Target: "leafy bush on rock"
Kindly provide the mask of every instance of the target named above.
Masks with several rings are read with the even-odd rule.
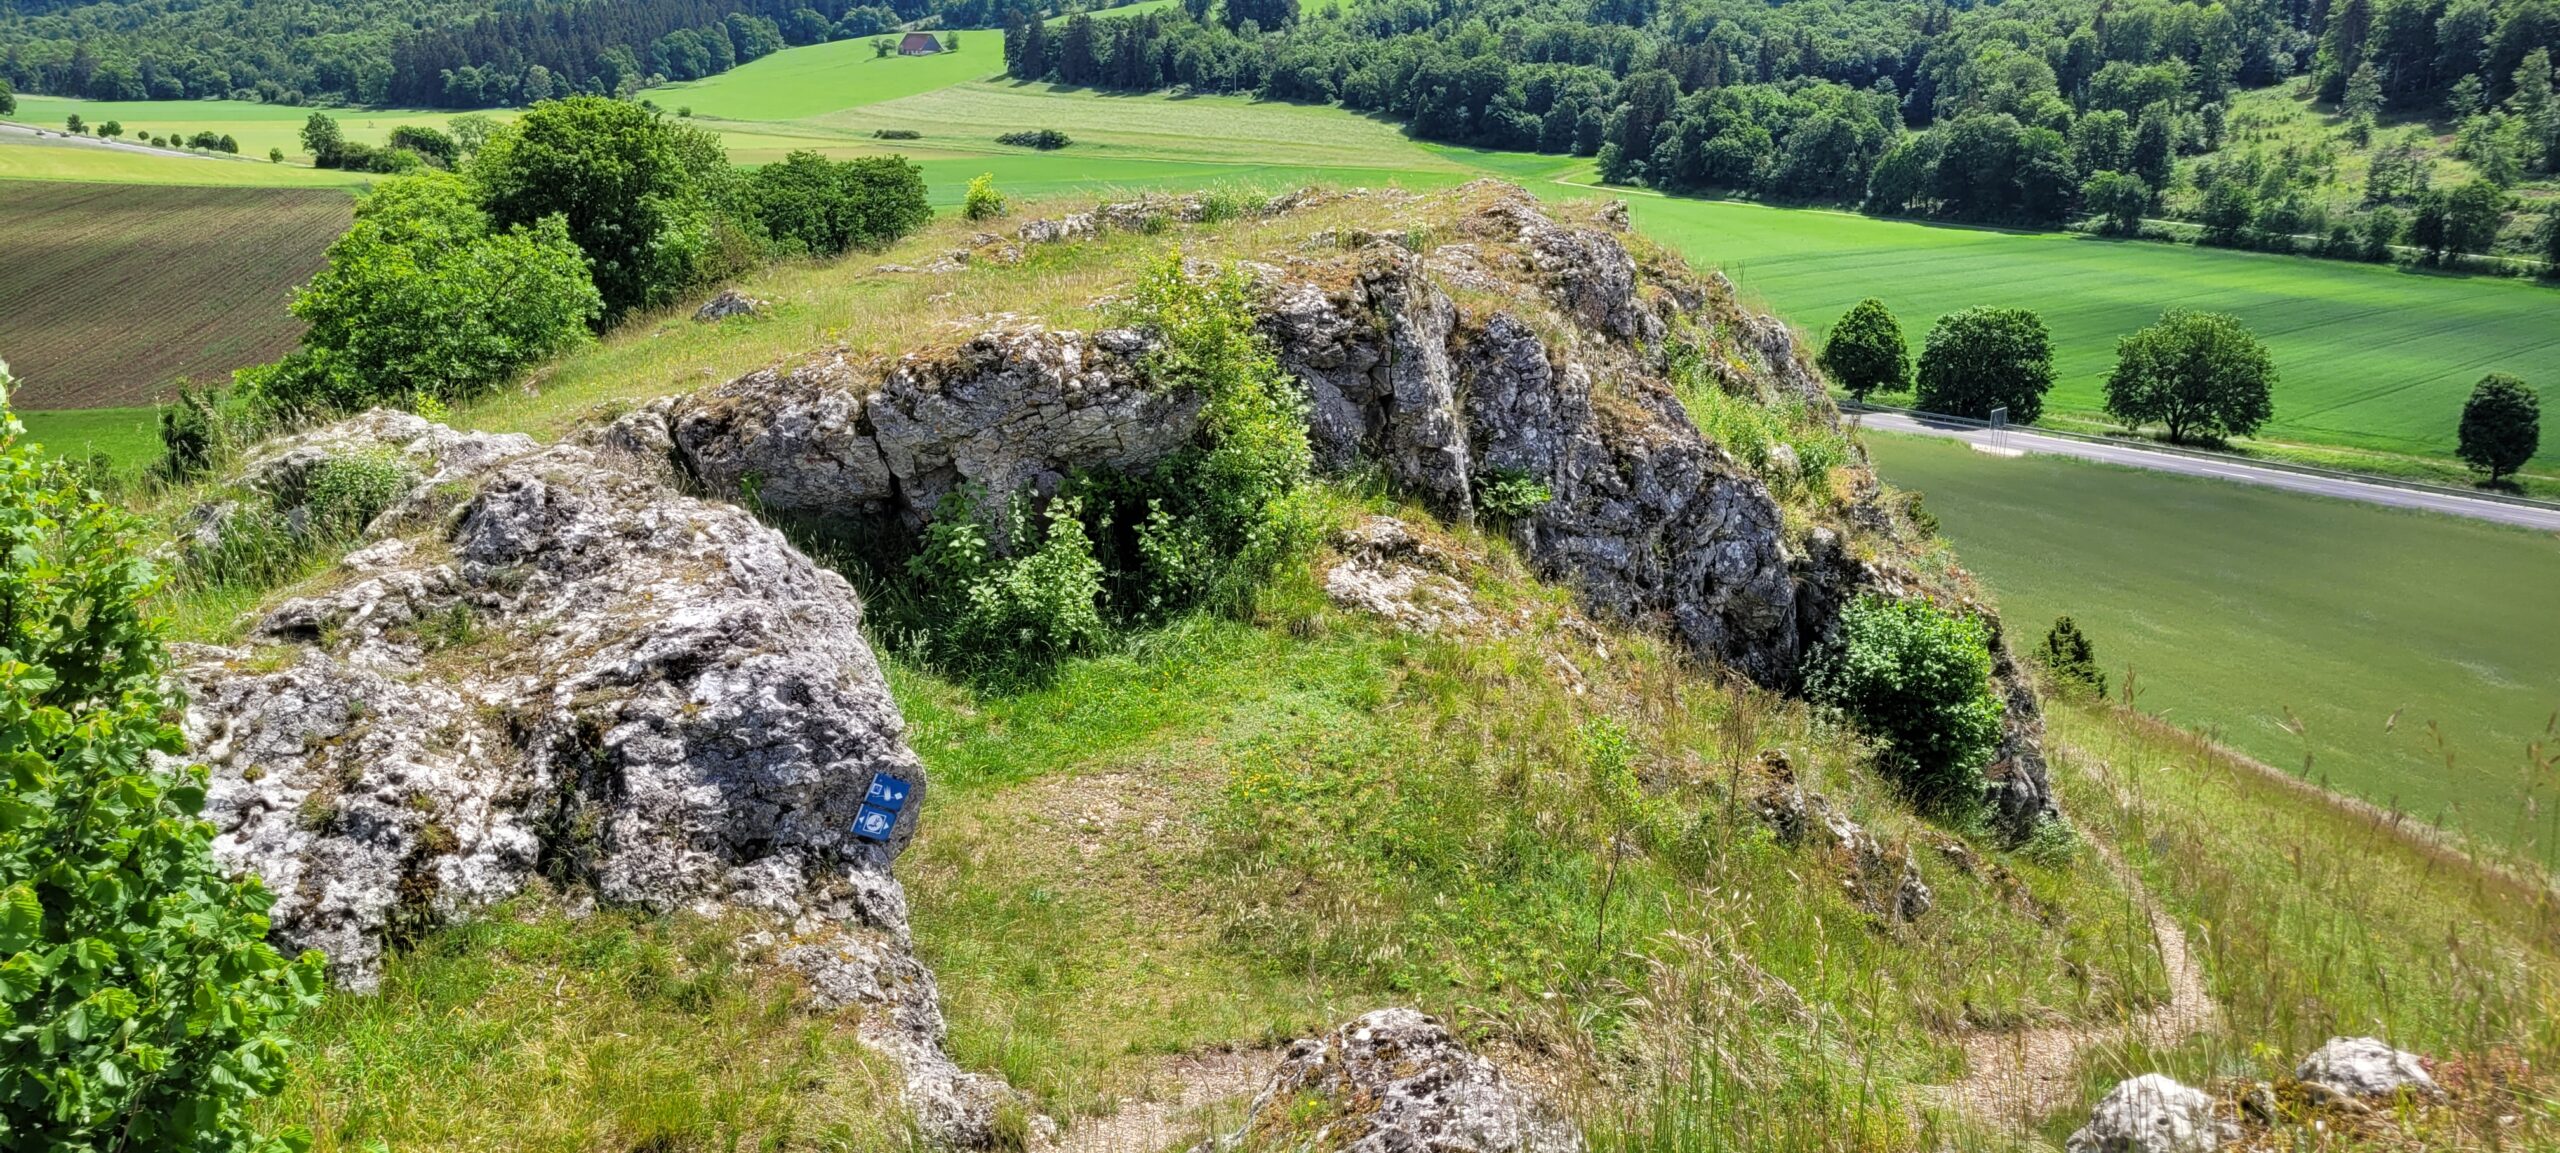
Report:
[[[1985,627],[1975,619],[1920,601],[1897,600],[1863,593],[1843,611],[1835,643],[1812,664],[1807,683],[1808,697],[1837,708],[1883,743],[1882,765],[1922,803],[1950,807],[1968,806],[1982,795],[1982,770],[2000,737],[2003,707],[1991,684],[1992,664]]]

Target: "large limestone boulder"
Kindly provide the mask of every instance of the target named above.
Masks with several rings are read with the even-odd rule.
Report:
[[[2065,1153],[2209,1153],[2236,1134],[2217,1115],[2216,1102],[2210,1095],[2155,1072],[2123,1081],[2093,1108],[2088,1123],[2068,1137]]]
[[[1353,1153],[1581,1153],[1581,1135],[1542,1101],[1514,1084],[1493,1063],[1462,1048],[1436,1018],[1402,1007],[1371,1012],[1327,1034],[1293,1042],[1237,1132],[1199,1145],[1196,1151],[1280,1149]]]
[[[2417,1055],[2397,1049],[2374,1037],[2334,1038],[2302,1059],[2295,1072],[2296,1079],[2308,1085],[2317,1085],[2350,1097],[2389,1096],[2405,1090],[2429,1097],[2441,1092]]]
[[[864,1037],[906,1064],[911,1100],[928,1131],[966,1144],[991,1126],[995,1087],[959,1072],[943,1053],[934,981],[912,954],[905,897],[890,869],[928,803],[928,776],[902,739],[902,720],[861,632],[862,607],[851,588],[738,507],[682,496],[642,462],[607,448],[478,437],[374,413],[308,437],[288,453],[415,451],[444,506],[408,508],[402,523],[428,525],[413,537],[383,536],[347,557],[323,591],[277,605],[254,622],[250,644],[184,653],[191,747],[214,771],[206,813],[221,832],[214,851],[229,868],[259,874],[276,896],[272,932],[281,946],[325,949],[336,979],[360,990],[375,982],[386,946],[545,881],[652,910],[742,911],[766,923],[779,957],[805,971],[820,1002],[862,1005]]]

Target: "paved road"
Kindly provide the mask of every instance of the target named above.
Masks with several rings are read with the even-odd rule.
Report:
[[[2007,449],[2078,458],[2138,468],[2212,478],[2393,507],[2422,510],[2560,533],[2560,510],[2269,468],[2239,462],[2050,436],[2014,428],[1998,435]],[[1991,446],[1995,434],[1979,428],[1927,421],[1900,413],[1866,412],[1858,418],[1865,427],[1882,431],[1942,437]]]

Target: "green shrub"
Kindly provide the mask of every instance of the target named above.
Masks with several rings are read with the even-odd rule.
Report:
[[[759,223],[779,250],[831,257],[855,248],[877,248],[908,234],[932,219],[921,170],[901,157],[870,157],[834,162],[814,152],[794,151],[782,161],[758,169],[748,181],[748,197]]]
[[[167,479],[183,481],[206,473],[230,447],[229,430],[221,410],[226,393],[219,388],[200,388],[182,381],[175,402],[159,408],[159,433],[164,452],[158,469]]]
[[[995,187],[992,173],[983,173],[970,181],[965,194],[962,211],[965,219],[975,222],[1001,217],[1009,210],[1005,196]]]
[[[895,140],[912,140],[921,139],[923,135],[920,131],[911,129],[882,128],[874,131],[873,136],[878,139]]]
[[[1003,507],[1012,555],[998,554],[984,518],[985,493],[966,489],[946,496],[926,530],[924,547],[909,563],[909,572],[923,587],[924,600],[934,614],[934,633],[927,643],[929,658],[955,671],[1003,677],[1034,673],[1063,656],[1091,647],[1105,635],[1100,610],[1103,570],[1082,522],[1080,503],[1068,495],[1051,499],[1035,546],[1027,499],[1018,496]]]
[[[274,412],[301,413],[351,410],[425,393],[449,401],[484,393],[528,366],[580,342],[602,304],[561,216],[549,216],[532,225],[494,233],[463,178],[432,171],[386,181],[359,202],[353,227],[329,247],[328,265],[294,296],[292,312],[310,325],[298,350],[274,364],[241,371],[240,387]]]
[[[211,858],[212,826],[196,817],[206,798],[204,770],[165,771],[151,758],[185,751],[161,688],[166,662],[159,626],[141,607],[157,585],[151,565],[134,551],[131,517],[88,497],[20,445],[21,425],[0,408],[0,529],[14,545],[0,568],[0,745],[10,769],[0,780],[0,1147],[55,1150],[283,1150],[289,1143],[253,1133],[242,1106],[281,1088],[287,1071],[286,1025],[318,999],[323,977],[318,953],[288,961],[265,941],[270,898],[255,880],[226,880]]]
[[[394,452],[382,450],[363,454],[328,457],[313,466],[304,481],[300,497],[313,531],[326,536],[341,537],[355,535],[410,488],[416,476]]]
[[[1883,744],[1882,762],[1887,771],[1923,803],[1957,809],[1971,807],[1982,796],[1982,771],[2000,736],[2003,707],[1991,684],[1992,662],[1983,625],[1976,620],[1921,601],[1898,600],[1871,594],[1863,594],[1843,611],[1834,644],[1812,662],[1807,681],[1808,697],[1839,709]]]
[[[555,216],[564,219],[567,238],[585,255],[607,321],[632,309],[664,306],[731,269],[720,247],[721,225],[735,205],[738,178],[716,133],[666,118],[637,104],[596,95],[536,103],[512,124],[492,132],[470,165],[488,215],[500,228],[533,227]]]
[[[1494,470],[1478,478],[1474,495],[1476,509],[1486,516],[1499,521],[1517,520],[1533,513],[1554,498],[1552,491],[1532,475],[1521,470]]]
[[[1045,129],[1025,130],[1002,134],[996,138],[998,143],[1010,146],[1031,148],[1039,150],[1055,150],[1068,146],[1071,142],[1070,138],[1060,130]]]
[[[1178,252],[1151,266],[1119,309],[1123,320],[1153,333],[1159,342],[1144,366],[1153,387],[1194,391],[1203,398],[1200,438],[1159,465],[1148,480],[1138,532],[1143,566],[1139,613],[1154,616],[1196,602],[1231,600],[1314,542],[1314,524],[1303,495],[1314,468],[1300,392],[1257,329],[1250,285],[1234,270],[1202,282],[1185,276]]]
[[[2094,647],[2069,615],[2063,615],[2056,619],[2035,655],[2053,677],[2067,687],[2085,689],[2102,699],[2107,692],[2107,679],[2094,654]]]

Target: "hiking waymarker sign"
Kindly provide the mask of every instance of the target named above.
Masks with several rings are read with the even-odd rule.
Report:
[[[898,815],[913,788],[910,782],[886,773],[875,773],[870,780],[866,797],[854,821],[854,832],[860,839],[876,842],[887,842],[896,824]]]

